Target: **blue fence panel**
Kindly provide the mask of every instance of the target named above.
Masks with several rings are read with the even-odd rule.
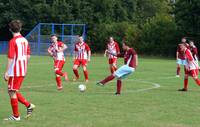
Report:
[[[6,54],[8,49],[8,42],[6,41],[0,41],[0,54]]]

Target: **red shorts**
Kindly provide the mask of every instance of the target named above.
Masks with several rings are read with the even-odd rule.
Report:
[[[117,64],[117,58],[109,58],[109,64]]]
[[[62,70],[63,66],[64,66],[65,62],[64,60],[55,60],[54,63],[54,69],[59,68],[57,69]]]
[[[79,65],[86,66],[87,64],[87,60],[86,59],[78,60],[80,59],[75,59],[74,61],[74,65],[76,65],[81,66]]]
[[[192,77],[198,76],[198,74],[199,70],[197,69],[195,70],[184,71],[186,72],[184,73]]]
[[[8,81],[8,90],[11,91],[11,90],[14,91],[18,91],[20,88],[24,78],[24,76],[19,76],[21,77],[10,77]]]

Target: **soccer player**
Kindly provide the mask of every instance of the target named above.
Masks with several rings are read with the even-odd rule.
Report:
[[[73,58],[74,60],[73,71],[75,75],[75,78],[72,80],[77,81],[75,80],[79,79],[79,77],[78,70],[77,70],[80,65],[82,65],[83,70],[85,78],[85,82],[88,82],[89,80],[88,78],[87,63],[88,62],[90,61],[91,52],[90,48],[84,41],[82,36],[81,35],[78,39],[78,41],[79,42],[75,43],[74,52],[74,58]]]
[[[198,64],[198,50],[196,46],[195,46],[193,41],[191,39],[189,42],[190,50],[194,59],[197,64]]]
[[[68,81],[68,77],[66,72],[64,72],[63,74],[62,69],[65,63],[65,57],[63,52],[67,49],[67,47],[63,42],[59,41],[58,42],[58,38],[56,34],[52,34],[50,39],[52,43],[48,49],[48,52],[51,57],[53,57],[54,61],[54,70],[56,77],[57,88],[58,90],[62,90],[63,86],[62,85],[61,77],[64,77],[66,81]]]
[[[112,36],[111,38],[110,36],[109,41],[106,48],[105,53],[104,57],[105,55],[106,57],[106,51],[112,52],[112,53],[116,54],[120,54],[120,51],[118,43],[115,41],[114,40]],[[112,75],[117,69],[117,56],[111,55],[113,54],[108,54],[108,60],[110,67],[110,71]]]
[[[22,24],[20,20],[14,20],[9,23],[9,29],[12,34],[13,34],[13,38],[9,41],[8,54],[8,60],[5,73],[4,74],[4,79],[7,81],[8,85],[8,92],[10,97],[10,101],[12,109],[13,114],[9,117],[4,119],[5,120],[9,120],[18,121],[20,120],[20,116],[18,108],[18,102],[22,103],[27,109],[27,113],[26,118],[30,117],[35,107],[35,105],[30,103],[31,102],[27,101],[19,91],[23,81],[26,75],[28,61],[30,57],[30,49],[28,41],[23,37],[20,33],[22,26]]]
[[[180,48],[180,49],[184,54],[187,62],[186,63],[185,67],[186,71],[185,70],[184,84],[184,88],[178,90],[181,91],[187,91],[188,89],[188,77],[190,76],[195,80],[196,84],[200,86],[200,80],[198,78],[198,69],[199,69],[198,65],[195,61],[190,50],[186,47],[187,46],[183,44],[179,44]]]
[[[115,94],[118,95],[120,95],[121,91],[121,87],[122,83],[121,79],[125,78],[128,75],[135,71],[136,68],[138,64],[138,59],[137,54],[134,49],[129,47],[126,43],[123,43],[122,47],[125,52],[126,53],[120,54],[115,54],[109,51],[106,51],[106,53],[114,55],[118,57],[124,57],[124,65],[119,68],[112,74],[107,77],[103,80],[97,83],[97,85],[101,85],[102,86],[106,84],[108,82],[114,79],[115,78],[117,78],[117,90]]]
[[[184,65],[184,70],[185,68],[186,62],[184,53],[182,52],[179,45],[178,45],[176,54],[177,66],[177,70],[176,77],[180,77],[180,65]],[[189,48],[189,44],[186,42],[186,38],[184,36],[181,41],[183,42],[180,44],[183,44],[187,47],[185,48]]]

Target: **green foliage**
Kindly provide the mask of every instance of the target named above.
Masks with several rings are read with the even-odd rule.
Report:
[[[200,5],[199,0],[178,0],[176,4],[175,5],[175,15],[176,23],[178,27],[178,29],[181,33],[181,36],[187,36],[191,37],[197,41],[200,41],[200,9]]]
[[[89,42],[93,44],[91,46],[93,50],[93,51],[98,52],[98,51],[102,51],[102,49],[105,49],[107,41],[110,36],[113,36],[116,41],[120,43],[125,40],[126,41],[131,45],[129,46],[135,46],[136,39],[138,38],[138,30],[136,26],[136,25],[128,23],[129,22],[119,22],[121,23],[104,24],[100,24],[96,26],[95,26],[93,30],[90,30],[93,32],[89,32],[89,40],[93,40],[95,42]]]
[[[44,22],[67,23],[84,23],[88,25],[88,35],[87,42],[89,42],[94,52],[101,52],[104,50],[106,41],[109,36],[113,36],[119,43],[124,39],[129,42],[131,46],[134,46],[141,54],[149,54],[170,55],[174,53],[173,51],[178,39],[182,36],[189,36],[199,40],[200,30],[200,5],[199,0],[177,0],[176,4],[172,4],[169,0],[33,0],[0,0],[0,39],[3,40],[8,40],[8,31],[7,24],[13,19],[18,19],[22,20],[24,24],[22,34],[27,34],[37,23]]]
[[[150,55],[171,55],[175,54],[175,49],[177,45],[177,42],[175,41],[176,35],[176,31],[177,31],[175,22],[171,16],[161,15],[157,15],[151,19],[143,25],[141,36],[141,41],[138,45],[138,49],[139,48],[141,53],[146,53]]]

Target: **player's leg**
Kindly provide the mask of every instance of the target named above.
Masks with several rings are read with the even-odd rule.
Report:
[[[86,60],[82,60],[82,64],[81,62],[82,66],[85,79],[86,83],[87,82],[89,81],[87,67],[87,61]]]
[[[64,59],[62,62],[61,60],[61,64],[59,66],[59,70],[62,72],[63,67],[65,63]],[[67,72],[64,72],[62,76],[65,78],[65,81],[68,81],[68,76]]]
[[[176,77],[180,77],[180,64],[177,64]]]
[[[56,75],[64,76],[64,73],[62,72],[62,68],[64,64],[63,61],[59,60],[56,60],[55,64],[54,65],[54,70]]]
[[[122,92],[121,91],[122,82],[120,78],[117,80],[117,90],[115,94],[118,95]]]
[[[3,120],[16,120],[16,121],[20,120],[20,116],[18,108],[18,100],[16,92],[20,87],[21,83],[20,85],[17,77],[10,77],[8,81],[8,93],[10,98],[10,102],[12,109],[12,116],[9,117]]]
[[[78,78],[79,80],[78,68],[80,65],[80,63],[78,59],[77,59],[74,61],[73,70],[75,77],[73,80],[76,81]]]
[[[56,80],[57,88],[58,90],[62,90],[63,86],[62,88],[62,81],[60,75],[56,75]]]
[[[180,91],[187,91],[188,89],[188,78],[190,74],[190,71],[187,71],[185,67],[185,71],[184,82],[184,88],[180,89],[177,90]]]
[[[10,90],[8,91],[10,98],[10,102],[12,110],[12,116],[9,117],[4,119],[5,120],[16,120],[16,121],[20,120],[20,116],[18,108],[18,101],[17,97],[16,92],[15,90]]]
[[[192,77],[195,81],[198,86],[200,86],[200,79],[198,79],[198,72],[199,70],[197,68],[196,70],[192,70],[191,73]]]
[[[16,94],[19,102],[26,106],[27,110],[27,114],[26,118],[30,117],[31,116],[33,111],[35,107],[35,105],[27,101],[19,91],[17,91]]]
[[[118,78],[122,78],[130,74],[134,71],[134,69],[127,66],[128,65],[124,65],[122,66],[113,73],[115,74],[111,74],[111,75],[107,77],[103,80],[97,83],[97,84],[102,85],[103,85],[112,80],[116,77]]]
[[[117,59],[113,58],[111,59],[109,59],[109,65],[111,74],[113,74],[117,69]]]

